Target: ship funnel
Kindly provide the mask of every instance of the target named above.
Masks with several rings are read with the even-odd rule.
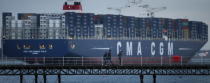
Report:
[[[74,11],[78,11],[82,12],[82,7],[81,2],[72,0],[70,1],[68,1],[64,3],[63,8],[64,11],[68,11],[73,12]]]

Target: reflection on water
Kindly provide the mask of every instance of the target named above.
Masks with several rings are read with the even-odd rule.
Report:
[[[123,76],[117,75],[116,76],[110,75],[99,75],[101,76],[96,75],[86,76],[82,75],[82,76],[75,75],[71,76],[70,75],[68,76],[62,76],[62,83],[139,83],[140,81],[139,76],[133,76],[135,75],[127,76],[128,75]],[[157,76],[157,83],[210,83],[210,76],[169,76],[163,75],[165,76]],[[0,76],[0,80],[1,82],[4,81],[4,83],[17,83],[18,80],[19,82],[19,77],[17,76]],[[34,76],[30,75],[25,75],[24,78],[24,83],[34,83]],[[47,76],[47,82],[50,83],[57,83],[57,76]],[[146,75],[144,78],[144,82],[147,83],[152,83],[152,76],[150,75]],[[39,81],[37,82],[42,83],[43,83],[43,79],[42,76],[40,76],[38,77]]]

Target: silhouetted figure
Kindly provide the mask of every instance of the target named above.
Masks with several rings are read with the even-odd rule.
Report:
[[[105,54],[103,56],[103,62],[105,66],[107,64],[107,60],[108,54],[106,51]]]
[[[112,54],[111,56],[111,50],[109,50],[107,58],[108,59],[108,63],[111,64],[112,64],[111,58]]]
[[[120,51],[118,55],[119,63],[121,65],[122,65],[122,61],[123,51]]]

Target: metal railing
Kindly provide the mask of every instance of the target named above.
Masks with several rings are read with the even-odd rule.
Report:
[[[145,57],[139,56],[141,57],[121,57],[123,58],[116,57],[112,57],[111,59],[104,57],[5,57],[2,59],[1,60],[0,65],[49,65],[68,66],[103,66],[118,65],[122,66],[131,65],[140,65],[138,66],[147,65],[161,65],[159,66],[166,65],[203,65],[210,64],[210,57],[205,57],[201,56],[194,58],[190,57],[176,56],[169,56],[151,57]]]

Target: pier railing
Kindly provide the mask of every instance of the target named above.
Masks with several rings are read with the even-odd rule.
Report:
[[[0,65],[49,65],[68,66],[101,66],[118,65],[122,66],[127,65],[140,65],[138,66],[145,65],[184,65],[203,65],[210,64],[210,57],[198,56],[194,58],[190,57],[176,56],[170,56],[152,57],[145,57],[139,56],[141,57],[111,57],[111,59],[106,57],[5,57],[1,59]]]

